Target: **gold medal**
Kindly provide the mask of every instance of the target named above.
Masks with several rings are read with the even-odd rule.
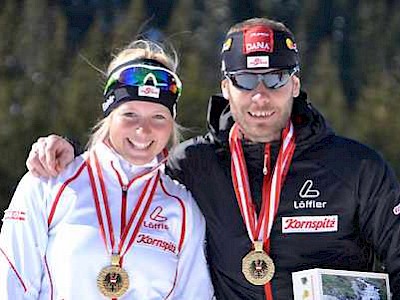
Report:
[[[263,241],[255,241],[254,243],[255,249],[249,252],[242,260],[242,272],[247,280],[254,285],[264,285],[272,279],[275,272],[275,267],[273,261],[267,254],[263,249]]]
[[[102,295],[108,298],[117,298],[125,294],[129,288],[130,282],[128,273],[125,269],[121,267],[120,262],[123,257],[133,245],[139,231],[142,225],[143,218],[148,212],[159,182],[161,174],[159,169],[162,165],[161,163],[154,167],[142,173],[130,181],[126,186],[130,186],[134,179],[148,174],[152,175],[146,182],[135,207],[125,227],[121,222],[122,231],[120,236],[121,238],[118,242],[115,236],[109,203],[106,189],[104,189],[105,184],[101,165],[98,159],[96,152],[92,151],[87,161],[86,160],[90,179],[90,184],[92,188],[93,198],[101,234],[105,245],[106,251],[111,254],[111,265],[101,269],[97,277],[97,286]],[[94,169],[99,183],[95,180],[95,176]],[[91,168],[93,160],[95,168]],[[101,195],[96,191],[101,190]],[[142,213],[137,214],[138,210]],[[100,208],[104,205],[104,209]]]
[[[119,265],[120,255],[112,255],[111,262],[112,260],[112,265],[103,268],[100,272],[97,278],[97,285],[101,293],[105,296],[111,298],[116,298],[121,296],[128,290],[129,286],[129,276],[127,272],[121,267]]]

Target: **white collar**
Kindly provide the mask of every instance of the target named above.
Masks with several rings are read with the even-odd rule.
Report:
[[[150,169],[158,165],[160,160],[156,157],[150,162],[143,165],[136,165],[128,161],[124,158],[111,147],[102,142],[95,144],[94,148],[101,163],[104,167],[108,167],[103,163],[109,160],[113,164],[116,170],[120,173],[124,174],[125,180],[129,181],[131,179],[136,175],[146,170],[146,169]],[[161,170],[164,170],[164,163],[161,167]]]

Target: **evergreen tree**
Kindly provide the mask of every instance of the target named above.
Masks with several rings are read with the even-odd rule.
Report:
[[[175,8],[175,4],[181,2],[176,0],[146,0],[145,10],[147,15],[150,20],[149,25],[152,27],[158,28],[162,30],[166,27],[170,18],[172,10]]]
[[[112,48],[115,52],[121,47],[128,44],[132,41],[140,36],[143,32],[146,26],[146,22],[150,21],[146,19],[146,13],[144,7],[144,0],[135,0],[131,2],[130,6],[122,11],[117,11],[115,16],[114,29],[112,35]]]
[[[101,29],[101,23],[97,18],[89,30],[88,35],[78,54],[73,60],[71,72],[69,76],[65,81],[65,87],[63,90],[63,101],[60,106],[60,116],[56,122],[55,131],[75,138],[86,144],[90,129],[101,115],[102,92],[105,78],[104,73],[108,59],[109,47],[109,43]]]
[[[200,42],[197,46],[201,54],[201,58],[203,62],[206,62],[207,68],[207,76],[203,76],[203,82],[213,86],[215,90],[219,90],[220,74],[220,55],[219,55],[225,36],[227,30],[233,23],[231,19],[231,12],[229,8],[229,0],[216,0],[214,1],[205,1],[205,10],[199,35]]]
[[[398,2],[387,1],[387,5],[385,15],[385,21],[386,26],[383,26],[384,36],[385,36],[383,40],[384,44],[382,46],[384,49],[384,68],[388,73],[392,77],[400,83],[400,53],[399,49],[400,41],[400,3]]]
[[[178,122],[189,129],[185,137],[189,137],[196,134],[202,133],[205,129],[206,111],[208,98],[212,92],[212,88],[204,78],[210,67],[202,62],[203,53],[201,53],[202,47],[198,46],[202,44],[201,34],[199,26],[202,20],[199,19],[201,14],[197,10],[195,0],[180,0],[171,18],[168,28],[169,35],[166,43],[170,42],[176,47],[181,58],[179,72],[180,77],[183,82],[183,93],[178,105]],[[188,11],[194,12],[188,15]]]
[[[260,17],[260,11],[261,13],[258,1],[250,0],[238,0],[234,1],[229,1],[230,10],[232,13],[232,20],[234,23],[239,22],[246,19],[254,17]]]
[[[0,47],[1,54],[6,58],[0,81],[3,87],[0,96],[5,109],[0,117],[7,125],[3,126],[0,143],[3,160],[0,164],[0,173],[6,174],[2,177],[1,190],[7,190],[0,197],[5,197],[2,203],[10,201],[10,195],[17,182],[25,171],[25,160],[31,144],[40,135],[47,134],[48,128],[52,126],[52,120],[57,79],[62,70],[59,64],[64,54],[60,53],[63,49],[63,21],[56,7],[49,7],[46,0],[31,1],[31,0],[13,2],[8,0],[5,4],[5,9],[0,18],[3,42]]]
[[[349,114],[343,93],[342,86],[338,75],[339,71],[332,58],[332,45],[329,39],[325,39],[319,48],[319,51],[315,53],[315,59],[319,63],[312,66],[309,70],[313,75],[305,85],[304,85],[312,104],[318,108],[332,125],[335,131],[345,135],[348,133],[350,112]]]
[[[7,207],[17,180],[17,176],[22,174],[22,162],[15,155],[15,149],[19,141],[18,133],[16,129],[16,120],[22,121],[20,112],[21,108],[20,100],[18,96],[19,92],[19,78],[21,75],[21,69],[14,54],[14,45],[18,42],[15,38],[15,30],[19,23],[18,15],[20,7],[18,2],[11,0],[5,0],[2,9],[0,16],[0,51],[0,55],[1,59],[0,64],[0,97],[0,155],[2,158],[0,161],[0,174],[1,178],[0,185],[0,210],[2,211]],[[15,169],[19,170],[17,175]]]
[[[300,15],[307,14],[311,7],[315,7],[318,2],[324,2],[326,1],[311,0],[303,1],[283,0],[267,1],[259,0],[259,5],[261,13],[262,14],[258,13],[254,16],[265,16],[276,20],[282,22],[290,28],[295,32],[297,32],[296,24],[297,24],[300,18]]]
[[[24,119],[23,126],[19,125],[21,130],[29,136],[34,134],[48,132],[48,127],[51,127],[57,106],[57,98],[60,90],[59,81],[64,75],[64,66],[63,62],[65,55],[65,21],[57,6],[48,6],[45,0],[36,1],[32,0],[26,0],[22,10],[22,20],[18,28],[16,36],[17,43],[15,43],[14,52],[17,63],[21,70],[18,88],[19,93],[18,97],[22,107],[22,112]],[[30,137],[28,143],[32,140]]]
[[[398,91],[398,87],[400,82],[399,78],[392,77],[389,72],[385,72],[370,78],[371,84],[366,87],[361,93],[360,99],[357,103],[357,107],[354,127],[358,128],[354,135],[355,137],[368,144],[381,152],[395,170],[399,179],[400,177],[400,159],[398,147],[398,133],[400,130],[400,120],[398,116],[400,109],[400,95]]]
[[[322,42],[327,39],[330,39],[331,35],[331,27],[333,16],[333,0],[325,1],[320,1],[308,1],[302,11],[302,14],[299,20],[301,24],[302,31],[302,35],[297,35],[297,30],[296,25],[293,29],[298,41],[300,50],[302,55],[302,67],[306,79],[308,80],[308,76],[313,77],[314,75],[309,69],[313,68],[315,63],[319,62],[316,58],[315,53],[318,53]]]

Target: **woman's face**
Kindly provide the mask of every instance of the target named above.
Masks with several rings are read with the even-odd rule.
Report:
[[[168,108],[160,104],[142,101],[128,101],[118,106],[111,116],[109,135],[109,141],[112,147],[126,160],[136,165],[142,165],[151,162],[166,146],[172,133],[174,121]]]

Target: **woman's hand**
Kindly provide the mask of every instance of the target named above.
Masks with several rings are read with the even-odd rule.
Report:
[[[57,135],[52,134],[46,137],[41,137],[33,144],[26,162],[27,169],[35,176],[56,177],[74,158],[74,148],[67,140]]]

